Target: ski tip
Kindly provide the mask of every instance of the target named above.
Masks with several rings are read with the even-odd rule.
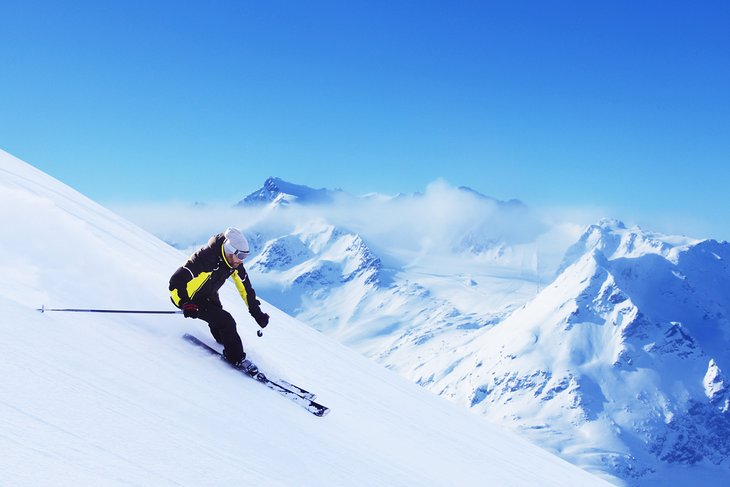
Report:
[[[330,411],[331,410],[327,407],[323,405],[312,402],[307,409],[314,415],[319,417],[323,417],[327,415]]]

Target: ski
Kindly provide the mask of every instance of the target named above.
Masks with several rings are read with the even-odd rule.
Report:
[[[300,396],[311,401],[313,401],[317,398],[316,394],[310,392],[300,387],[285,380],[278,378],[268,378],[273,382],[275,382],[281,385],[285,388],[290,390]]]
[[[259,371],[257,366],[248,360],[246,366],[240,367],[231,364],[225,360],[222,354],[194,336],[186,333],[183,337],[188,342],[198,346],[210,353],[217,356],[227,364],[237,370],[281,394],[283,396],[288,398],[313,414],[320,417],[324,416],[329,412],[329,408],[314,401],[315,395],[286,381],[275,379],[269,379],[266,375]]]

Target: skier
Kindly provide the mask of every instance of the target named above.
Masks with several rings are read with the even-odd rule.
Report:
[[[199,318],[207,322],[213,338],[224,347],[223,355],[228,362],[235,365],[242,365],[246,357],[241,340],[236,329],[236,322],[230,313],[223,309],[219,296],[218,291],[228,277],[233,276],[233,280],[251,315],[261,328],[265,328],[269,321],[269,315],[261,310],[260,305],[242,262],[249,255],[249,244],[244,236],[238,228],[229,227],[226,231],[211,237],[207,245],[195,252],[183,266],[177,269],[170,279],[169,288],[173,303],[182,310],[185,318]]]

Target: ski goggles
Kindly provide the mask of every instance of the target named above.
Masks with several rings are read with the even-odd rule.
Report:
[[[249,254],[249,251],[235,250],[234,250],[233,254],[236,258],[240,260],[244,260]]]
[[[244,260],[249,254],[249,250],[238,250],[234,247],[228,242],[224,242],[224,248],[225,252],[233,255],[240,260]]]

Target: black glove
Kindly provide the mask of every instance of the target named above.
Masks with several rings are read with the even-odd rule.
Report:
[[[253,316],[258,325],[262,328],[264,328],[268,325],[270,316],[266,313],[260,311],[260,310],[253,315]]]
[[[185,318],[198,318],[199,314],[199,307],[194,303],[190,302],[186,302],[181,305],[181,309],[183,310],[183,314]]]

